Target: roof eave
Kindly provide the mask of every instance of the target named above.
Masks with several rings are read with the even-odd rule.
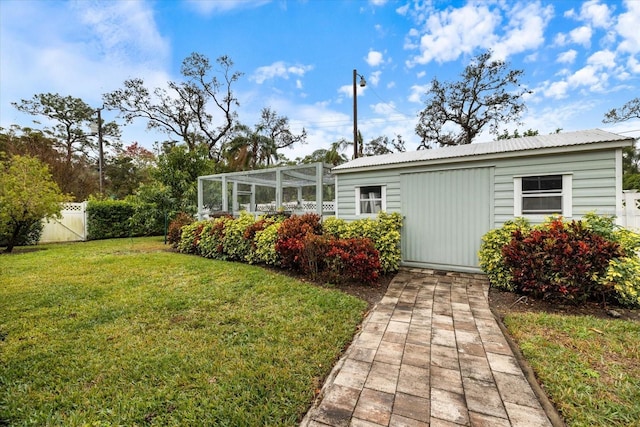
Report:
[[[337,175],[342,173],[369,171],[415,167],[430,165],[438,165],[451,163],[474,162],[527,156],[533,153],[536,155],[545,155],[574,152],[602,150],[616,148],[621,148],[633,145],[634,138],[627,139],[584,144],[580,144],[540,148],[536,148],[513,151],[444,158],[440,159],[431,159],[374,165],[337,169],[332,169],[332,173]]]

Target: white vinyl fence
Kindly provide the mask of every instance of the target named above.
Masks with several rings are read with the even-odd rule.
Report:
[[[86,204],[88,203],[84,202],[82,203],[65,203],[61,212],[62,217],[58,219],[43,220],[44,228],[40,239],[40,243],[66,242],[77,241],[85,241],[87,237]]]
[[[623,191],[623,211],[618,216],[619,224],[635,231],[640,231],[640,193],[634,190],[632,191]]]

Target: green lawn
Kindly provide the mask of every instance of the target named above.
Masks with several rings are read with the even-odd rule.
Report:
[[[254,266],[216,261],[168,252],[159,237],[39,246],[40,250],[0,256],[0,425],[218,425],[223,426],[296,425],[308,408],[318,386],[343,348],[350,341],[367,303],[334,290],[323,289]]]
[[[505,317],[505,323],[541,382],[545,390],[562,414],[568,426],[574,427],[581,426],[589,427],[640,426],[640,323],[631,321],[600,319],[588,316],[565,316],[540,313],[514,313]]]

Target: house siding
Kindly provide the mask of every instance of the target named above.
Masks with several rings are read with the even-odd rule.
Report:
[[[514,207],[514,188],[513,181],[514,177],[526,175],[572,173],[572,194],[573,214],[572,218],[577,219],[592,210],[599,214],[615,215],[616,197],[615,158],[615,150],[604,150],[543,156],[521,157],[501,160],[496,164],[494,189],[495,195],[494,227],[500,227],[506,220],[513,219]],[[541,218],[534,218],[532,222],[539,222]]]
[[[386,185],[386,211],[408,214],[402,211],[402,198],[422,197],[422,187],[414,185],[408,186],[405,178],[410,174],[424,173],[425,179],[430,179],[428,172],[461,170],[461,174],[447,174],[453,181],[466,176],[462,171],[485,168],[491,171],[488,187],[491,208],[481,216],[488,215],[488,228],[498,228],[506,221],[514,218],[514,178],[528,175],[551,174],[571,174],[572,219],[577,219],[594,210],[597,214],[616,214],[616,163],[621,151],[613,149],[563,152],[543,155],[529,152],[522,155],[473,161],[457,161],[436,164],[399,167],[395,165],[374,170],[354,170],[337,174],[336,199],[340,218],[352,220],[364,217],[355,215],[355,186]],[[431,265],[429,259],[438,257],[426,253],[425,260],[417,262],[403,258],[407,265],[424,265],[463,271],[478,271],[477,263],[470,262],[466,265]],[[471,185],[468,194],[456,195],[470,201],[469,209],[464,209],[464,215],[476,215],[480,209],[471,207],[479,190]],[[478,250],[480,245],[479,238],[471,242],[458,242],[462,251]],[[414,230],[403,229],[403,240],[418,233],[425,234],[421,224]],[[439,243],[439,250],[451,250],[457,245],[446,245]],[[534,223],[544,221],[544,215],[528,218]],[[440,193],[432,190],[431,197],[449,197]],[[402,194],[403,180],[408,191],[415,194]],[[417,244],[412,237],[411,242],[405,241],[402,245]],[[465,221],[459,219],[460,229],[464,229]],[[454,241],[455,229],[448,235]],[[468,188],[463,185],[458,185],[462,192]],[[413,246],[405,246],[405,250],[412,248],[417,252]],[[468,220],[485,220],[473,217]]]

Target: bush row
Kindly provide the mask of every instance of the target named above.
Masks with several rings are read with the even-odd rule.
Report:
[[[209,258],[257,263],[288,269],[306,274],[314,278],[319,277],[335,283],[346,281],[375,282],[381,273],[389,273],[398,270],[400,258],[400,236],[401,218],[399,214],[380,213],[376,219],[364,219],[349,223],[332,217],[322,222],[317,214],[294,215],[287,218],[280,216],[266,216],[256,219],[248,213],[243,213],[237,218],[224,216],[204,221],[192,222],[188,216],[180,215],[169,226],[169,242],[182,253],[196,254]]]
[[[103,200],[91,199],[87,204],[87,225],[88,239],[93,240],[128,237],[159,235],[163,235],[163,224],[154,221],[152,222],[144,219],[149,217],[148,212],[153,208],[150,204],[126,200]]]
[[[493,287],[542,298],[570,300],[575,302],[616,300],[620,304],[628,306],[640,306],[640,235],[625,228],[616,226],[612,217],[587,214],[582,220],[569,222],[557,217],[548,218],[543,224],[532,226],[527,220],[520,218],[505,223],[502,228],[491,230],[483,236],[479,254],[481,267],[487,274]]]

